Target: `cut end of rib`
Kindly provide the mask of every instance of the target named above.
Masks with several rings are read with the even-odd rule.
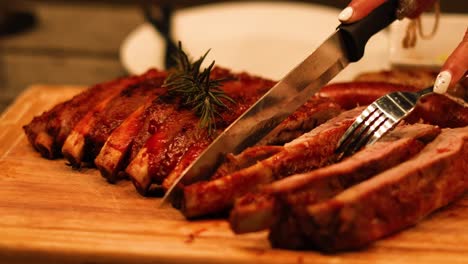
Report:
[[[151,184],[151,180],[150,176],[148,172],[148,156],[142,154],[147,152],[143,149],[137,156],[128,166],[125,171],[125,172],[131,179],[137,191],[142,195],[146,195],[148,191]]]
[[[34,143],[34,147],[39,151],[42,156],[49,159],[53,159],[59,156],[59,155],[58,151],[54,148],[54,140],[50,135],[45,132],[42,132],[38,134]]]
[[[62,153],[64,156],[73,167],[80,167],[82,162],[84,146],[85,142],[84,137],[79,133],[75,131],[73,131],[66,140],[62,148]]]
[[[234,233],[239,234],[262,231],[269,228],[273,225],[274,217],[274,200],[271,196],[262,194],[247,194],[238,200],[230,214],[229,220],[230,226]]]

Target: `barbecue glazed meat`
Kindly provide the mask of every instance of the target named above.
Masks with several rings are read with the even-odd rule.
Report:
[[[259,161],[267,159],[283,150],[283,146],[255,146],[246,149],[239,154],[238,155],[234,155],[230,153],[226,155],[224,162],[218,167],[211,177],[211,180],[217,179],[235,172],[249,167],[254,165]]]
[[[208,147],[211,141],[208,137],[201,137],[200,139],[189,147],[181,157],[177,164],[174,168],[164,180],[161,187],[165,190],[167,190],[172,186],[173,182],[177,180],[184,171],[192,162],[196,160],[199,155]]]
[[[126,87],[113,97],[109,97],[105,100],[103,100],[83,117],[75,126],[63,145],[62,152],[71,165],[75,167],[80,167],[82,162],[93,162],[112,131],[117,127],[142,104],[149,98],[155,98],[166,90],[161,88],[163,82],[167,75],[165,72],[159,72],[158,74],[149,79],[144,79],[137,83],[126,86]]]
[[[408,86],[414,87],[418,89],[423,89],[432,85],[433,85],[438,73],[436,71],[417,69],[418,70],[402,69],[394,69],[390,70],[386,70],[373,72],[369,72],[363,73],[357,76],[354,81],[359,82],[376,82]]]
[[[164,122],[153,125],[154,129],[140,150],[130,162],[125,171],[129,175],[137,190],[140,194],[145,195],[152,183],[161,184],[163,176],[163,162],[177,162],[178,157],[170,156],[166,157],[166,153],[170,152],[170,148],[172,144],[183,131],[188,131],[187,139],[180,144],[189,144],[194,141],[188,137],[197,135],[194,133],[190,133],[197,125],[198,119],[191,111],[187,110],[177,111],[175,108],[172,113],[164,119]],[[180,146],[180,151],[184,150],[187,146]]]
[[[352,156],[342,161],[307,173],[294,175],[265,186],[260,194],[252,194],[241,198],[236,203],[230,215],[230,225],[235,233],[255,232],[267,228],[276,221],[280,223],[276,228],[281,228],[281,220],[277,219],[280,215],[275,216],[275,212],[286,210],[291,206],[297,206],[301,204],[310,204],[330,198],[349,187],[365,180],[408,159],[418,153],[426,143],[434,139],[440,132],[440,128],[430,125],[417,124],[399,126],[374,144],[363,149]]]
[[[106,178],[109,182],[114,183],[125,176],[122,172],[127,164],[128,164],[129,150],[134,139],[142,127],[145,110],[151,105],[153,97],[148,99],[146,103],[139,107],[130,115],[110,134],[101,150],[94,161],[102,176]]]
[[[251,191],[255,191],[261,186],[281,178],[294,174],[303,172],[324,166],[333,160],[335,147],[339,139],[363,108],[357,108],[343,113],[296,139],[284,145],[283,149],[276,154],[249,167],[210,181],[200,182],[184,187],[183,192],[182,211],[186,217],[194,217],[216,213],[230,208],[233,204],[235,199]]]
[[[443,128],[455,128],[468,126],[468,105],[467,103],[457,99],[456,101],[444,95],[436,94],[432,94],[425,97],[421,98],[413,112],[407,117],[404,119],[412,123],[422,121],[426,123],[437,125]],[[441,114],[441,108],[443,110],[445,114]]]
[[[341,107],[331,99],[314,96],[290,116],[282,122],[259,142],[256,147],[252,147],[236,156],[228,154],[224,163],[218,169],[211,178],[214,179],[226,175],[231,171],[251,166],[256,162],[265,159],[279,151],[282,148],[273,146],[269,147],[263,145],[281,145],[294,139],[300,135],[311,130],[311,129],[336,116],[341,112]],[[163,188],[168,189],[176,179],[180,176],[183,171],[210,143],[202,138],[186,152],[180,161],[169,175],[163,182]]]
[[[194,159],[207,145],[199,143],[203,141],[210,143],[215,135],[223,130],[254,103],[261,96],[273,86],[274,82],[244,74],[234,75],[229,71],[216,67],[212,72],[213,78],[225,78],[230,80],[223,83],[222,90],[237,102],[236,104],[226,101],[229,110],[222,111],[216,121],[217,130],[214,135],[209,135],[198,127],[199,118],[191,110],[179,107],[173,104],[168,104],[162,108],[171,109],[171,113],[161,118],[161,111],[155,111],[153,115],[145,121],[148,125],[148,129],[143,128],[137,138],[130,155],[130,162],[125,171],[130,177],[138,191],[144,195],[153,183],[161,185],[174,169],[181,170],[181,166],[177,167],[190,149],[192,145],[203,146],[194,156],[192,149],[191,154]],[[171,176],[172,180],[177,176]]]
[[[210,135],[198,126],[199,119],[191,110],[181,106],[177,98],[164,97],[168,89],[161,87],[168,73],[153,70],[143,75],[120,80],[114,83],[99,85],[84,92],[73,99],[37,118],[24,128],[30,140],[37,149],[45,149],[36,143],[45,136],[38,136],[48,125],[53,124],[59,131],[69,131],[61,140],[48,136],[49,141],[61,141],[53,148],[61,148],[64,155],[74,167],[78,167],[84,162],[94,164],[109,182],[114,182],[124,177],[130,177],[141,194],[145,194],[153,183],[167,189],[189,164],[208,146],[215,136],[223,130],[261,96],[273,86],[275,82],[244,74],[234,74],[222,68],[213,68],[212,78],[228,78],[221,88],[238,103],[225,102],[230,110],[221,112],[216,122],[217,131]],[[314,97],[297,111],[283,122],[264,140],[263,144],[281,144],[294,138],[341,112],[340,106],[328,98]],[[77,104],[80,111],[73,123],[61,123],[51,117],[71,115],[68,106]],[[51,151],[43,150],[47,155]],[[112,87],[107,89],[100,87]]]
[[[288,233],[276,228],[271,228],[270,239],[273,246],[291,248],[316,248],[326,251],[348,250],[362,247],[373,241],[413,225],[429,214],[453,201],[468,189],[468,127],[462,128],[444,129],[436,139],[430,143],[415,157],[350,188],[331,198],[322,202],[305,205],[292,206],[286,219],[283,223],[297,228]]]
[[[408,91],[412,92],[420,90],[420,89],[413,86],[400,84],[393,84],[381,81],[382,82],[374,82],[357,81],[353,82],[342,82],[329,84],[321,89],[318,94],[320,96],[332,99],[345,109],[351,109],[361,105],[368,105],[380,97],[392,92],[399,91]]]
[[[200,182],[187,186],[181,183],[178,190],[182,192],[181,208],[186,217],[191,218],[224,212],[234,206],[230,219],[232,228],[239,233],[249,232],[270,228],[270,239],[273,246],[287,248],[314,248],[331,251],[360,247],[415,223],[429,213],[451,201],[467,189],[467,138],[468,116],[466,103],[456,103],[446,96],[432,95],[423,99],[416,110],[405,120],[409,125],[402,125],[375,144],[338,163],[334,151],[338,140],[364,107],[353,109],[366,104],[391,91],[400,90],[414,91],[425,87],[426,83],[413,83],[408,81],[398,84],[371,81],[368,76],[358,82],[329,85],[283,122],[258,144],[237,155],[228,155],[225,162],[208,181]],[[220,88],[239,104],[226,103],[230,109],[221,112],[216,121],[216,129],[212,135],[198,126],[199,118],[176,98],[167,96],[167,88],[161,87],[168,73],[152,70],[140,75],[97,85],[35,118],[24,129],[33,147],[46,157],[54,158],[64,154],[75,167],[85,162],[93,162],[110,183],[125,177],[129,177],[139,192],[144,195],[155,185],[165,191],[212,141],[216,136],[276,83],[246,74],[234,74],[225,69],[214,68],[211,77],[230,79]],[[462,128],[446,129],[431,143],[426,146],[441,130],[433,125]],[[440,115],[440,108],[452,115]],[[403,218],[393,217],[400,210]]]
[[[134,159],[139,151],[150,137],[152,133],[156,132],[155,127],[165,122],[168,117],[172,115],[175,110],[175,105],[164,101],[159,97],[154,98],[149,98],[136,110],[118,127],[111,133],[96,159],[95,162],[101,173],[109,182],[114,182],[121,178],[129,176],[124,173],[124,171],[130,161]]]
[[[449,97],[445,95],[435,94],[431,94],[421,99],[414,110],[405,120],[410,123],[417,123],[422,121],[429,124],[437,125],[443,128],[447,127],[451,128],[468,126],[468,104],[461,99],[463,94],[460,94],[459,97]],[[344,109],[351,109],[358,106],[367,105],[371,103],[380,97],[392,92],[399,91],[416,91],[423,87],[416,87],[404,84],[394,84],[382,82],[369,82],[355,81],[357,82],[339,83],[331,84],[324,87],[319,91],[319,96],[329,98],[336,102]],[[440,114],[440,108],[450,114],[446,115]]]
[[[282,122],[255,145],[261,146],[266,145],[282,145],[295,139],[337,115],[342,112],[342,108],[336,100],[316,95],[311,98],[302,106]]]
[[[215,179],[236,171],[252,166],[257,162],[268,158],[279,152],[284,148],[279,146],[293,140],[303,134],[309,131],[341,113],[341,107],[331,99],[314,96],[290,116],[281,123],[254,146],[247,149],[237,155],[227,154],[224,161],[210,178]]]
[[[95,106],[104,100],[114,96],[129,85],[134,84],[158,74],[157,70],[151,70],[140,76],[134,76],[104,83],[96,85],[75,96],[71,99],[57,105],[50,110],[45,112],[39,116],[35,117],[31,122],[23,127],[24,130],[32,146],[45,157],[51,159],[57,158],[61,156],[61,149],[66,138],[78,122]]]
[[[167,89],[161,87],[167,75],[165,72],[161,72],[159,76],[151,79],[145,80],[137,84],[130,86],[123,90],[119,96],[110,102],[106,109],[96,118],[96,125],[94,126],[86,137],[85,148],[89,160],[93,160],[99,153],[102,147],[114,129],[118,127],[131,115],[140,107],[144,105],[165,93]]]

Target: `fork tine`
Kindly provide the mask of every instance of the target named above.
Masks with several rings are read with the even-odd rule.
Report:
[[[348,152],[344,154],[346,155],[350,155],[354,153],[360,149],[364,146],[367,145],[368,142],[379,128],[389,119],[387,117],[382,111],[381,114],[371,123],[367,126],[368,128],[365,132],[365,133],[355,140],[356,142],[352,147],[348,148]]]
[[[338,161],[345,156],[349,155],[355,152],[365,145],[369,145],[374,143],[392,129],[405,117],[413,110],[418,100],[422,97],[433,92],[433,88],[429,87],[418,93],[406,92],[396,92],[390,93],[379,98],[366,108],[363,112],[344,134],[339,141],[335,152]]]
[[[373,103],[363,110],[363,111],[346,131],[340,139],[337,145],[338,146],[336,150],[335,149],[335,153],[341,153],[345,150],[347,149],[348,141],[353,138],[354,132],[378,109]]]
[[[354,129],[354,134],[350,135],[350,139],[346,142],[345,143],[340,150],[342,152],[337,152],[338,154],[337,158],[340,160],[344,157],[349,155],[355,148],[356,144],[358,143],[362,136],[368,129],[370,125],[371,124],[383,114],[379,109],[375,107],[369,116],[367,116],[365,120],[362,122],[360,122],[361,124],[358,128]]]
[[[395,121],[391,119],[387,119],[379,128],[372,136],[369,140],[366,145],[370,145],[374,143],[387,133],[389,131],[395,127],[401,120],[397,120],[395,123]]]

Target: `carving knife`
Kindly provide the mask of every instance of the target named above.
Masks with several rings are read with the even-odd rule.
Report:
[[[175,202],[178,184],[187,185],[208,178],[222,161],[227,152],[237,154],[246,148],[253,145],[261,139],[270,131],[302,105],[322,87],[326,84],[350,63],[358,61],[363,56],[366,43],[373,35],[389,25],[396,19],[397,0],[388,0],[363,19],[353,24],[341,24],[331,36],[310,55],[290,72],[215,139],[181,175],[168,190],[162,200],[162,205],[169,201]]]

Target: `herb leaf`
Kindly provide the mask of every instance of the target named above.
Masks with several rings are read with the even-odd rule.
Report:
[[[193,62],[183,50],[181,42],[179,42],[178,51],[175,55],[176,66],[165,80],[163,86],[168,88],[167,95],[171,97],[180,98],[180,102],[183,106],[191,108],[199,118],[199,127],[203,128],[207,128],[209,135],[216,129],[216,124],[215,119],[219,114],[222,109],[229,109],[222,100],[236,103],[233,99],[226,95],[224,91],[220,89],[223,82],[229,79],[210,79],[210,75],[215,63],[214,61],[206,68],[202,70],[201,66],[203,62],[210,50],[209,50],[197,60]]]

